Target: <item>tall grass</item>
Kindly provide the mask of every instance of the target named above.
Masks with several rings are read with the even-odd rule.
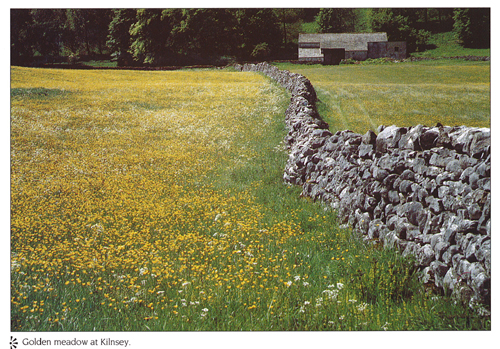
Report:
[[[290,98],[281,88],[258,74],[217,71],[171,72],[81,71],[12,68],[11,163],[11,326],[14,331],[124,331],[317,330],[370,330],[489,329],[489,319],[480,317],[466,307],[427,291],[416,281],[414,265],[394,252],[365,244],[353,230],[339,226],[334,213],[326,207],[299,197],[300,189],[283,185],[281,176],[287,156],[282,144],[284,133],[283,113]]]

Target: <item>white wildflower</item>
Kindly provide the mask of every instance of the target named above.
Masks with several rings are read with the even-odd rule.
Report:
[[[356,307],[359,312],[363,312],[367,307],[368,305],[367,303],[363,303],[363,302],[361,303]]]
[[[318,307],[322,306],[323,299],[324,298],[320,297],[316,299],[316,305],[314,306]]]
[[[298,275],[294,277],[295,282],[296,281],[299,281],[300,280],[300,276]]]
[[[307,282],[303,282],[303,286],[307,287],[308,285],[309,287],[309,283]]]
[[[100,224],[98,223],[96,224],[95,224],[90,227],[93,232],[98,233],[102,233],[104,231],[104,227]]]
[[[322,293],[328,295],[326,296],[330,299],[336,299],[338,295],[338,290],[324,290]]]
[[[339,290],[341,290],[344,286],[344,284],[343,284],[339,282],[338,281],[337,285],[336,285]]]

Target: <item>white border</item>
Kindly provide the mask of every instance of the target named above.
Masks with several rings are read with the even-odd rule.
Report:
[[[5,112],[1,120],[0,155],[1,172],[0,201],[0,217],[2,237],[2,261],[0,268],[2,283],[1,303],[4,310],[0,319],[0,347],[8,348],[11,335],[17,338],[18,342],[25,338],[64,339],[98,339],[106,337],[131,340],[132,348],[222,348],[306,348],[312,346],[332,348],[359,348],[367,346],[371,348],[432,348],[444,346],[449,347],[490,347],[499,328],[496,314],[499,310],[497,298],[498,282],[498,266],[496,254],[492,252],[492,293],[492,330],[485,332],[454,331],[450,332],[256,332],[152,332],[115,332],[15,333],[10,333],[10,155],[10,94],[2,90],[2,107]],[[10,89],[10,8],[96,8],[179,7],[179,2],[138,1],[94,1],[78,3],[71,3],[60,1],[37,2],[22,1],[9,2],[0,14],[3,53],[1,59],[7,61],[2,66],[5,75],[3,80],[6,85],[6,89]],[[495,20],[499,2],[487,1],[459,1],[410,2],[406,1],[348,1],[349,7],[492,7],[492,42],[491,53],[496,54],[498,26]],[[274,8],[309,7],[342,7],[340,3],[322,0],[318,1],[314,0],[303,3],[297,1],[259,0],[237,4],[227,1],[201,1],[187,0],[180,6],[184,8],[221,7],[267,7]],[[491,68],[492,75],[491,98],[491,126],[493,134],[497,133],[496,104],[496,67],[492,61]],[[497,174],[497,155],[500,151],[496,137],[492,136],[492,152],[493,156],[492,175]],[[496,181],[492,187],[493,231],[498,226],[496,216],[497,202]],[[492,246],[495,251],[498,237],[494,236]],[[18,348],[25,347],[18,344]]]

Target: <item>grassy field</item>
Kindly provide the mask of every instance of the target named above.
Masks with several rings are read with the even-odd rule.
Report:
[[[319,100],[317,104],[321,115],[330,125],[330,130],[339,130],[350,129],[356,132],[363,133],[370,129],[375,130],[380,125],[389,125],[408,126],[420,124],[433,126],[439,123],[452,126],[463,125],[482,127],[490,127],[490,62],[472,62],[447,60],[389,64],[324,66],[320,65],[306,65],[278,64],[279,68],[287,69],[304,75],[311,80],[317,92]]]
[[[286,132],[282,118],[290,97],[279,87],[259,74],[209,70],[164,72],[32,69],[11,67],[11,330],[16,331],[121,331],[320,330],[462,330],[490,328],[490,319],[477,316],[472,310],[426,288],[417,281],[412,261],[401,258],[396,252],[366,245],[351,229],[339,227],[334,213],[324,206],[299,198],[300,189],[284,186],[281,177],[287,155],[281,143]]]

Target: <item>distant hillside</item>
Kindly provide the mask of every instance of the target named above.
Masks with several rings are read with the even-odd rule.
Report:
[[[490,56],[490,49],[475,49],[465,48],[459,45],[454,33],[453,31],[432,34],[427,43],[428,49],[423,52],[415,52],[410,56],[419,57],[444,57],[467,56]]]

